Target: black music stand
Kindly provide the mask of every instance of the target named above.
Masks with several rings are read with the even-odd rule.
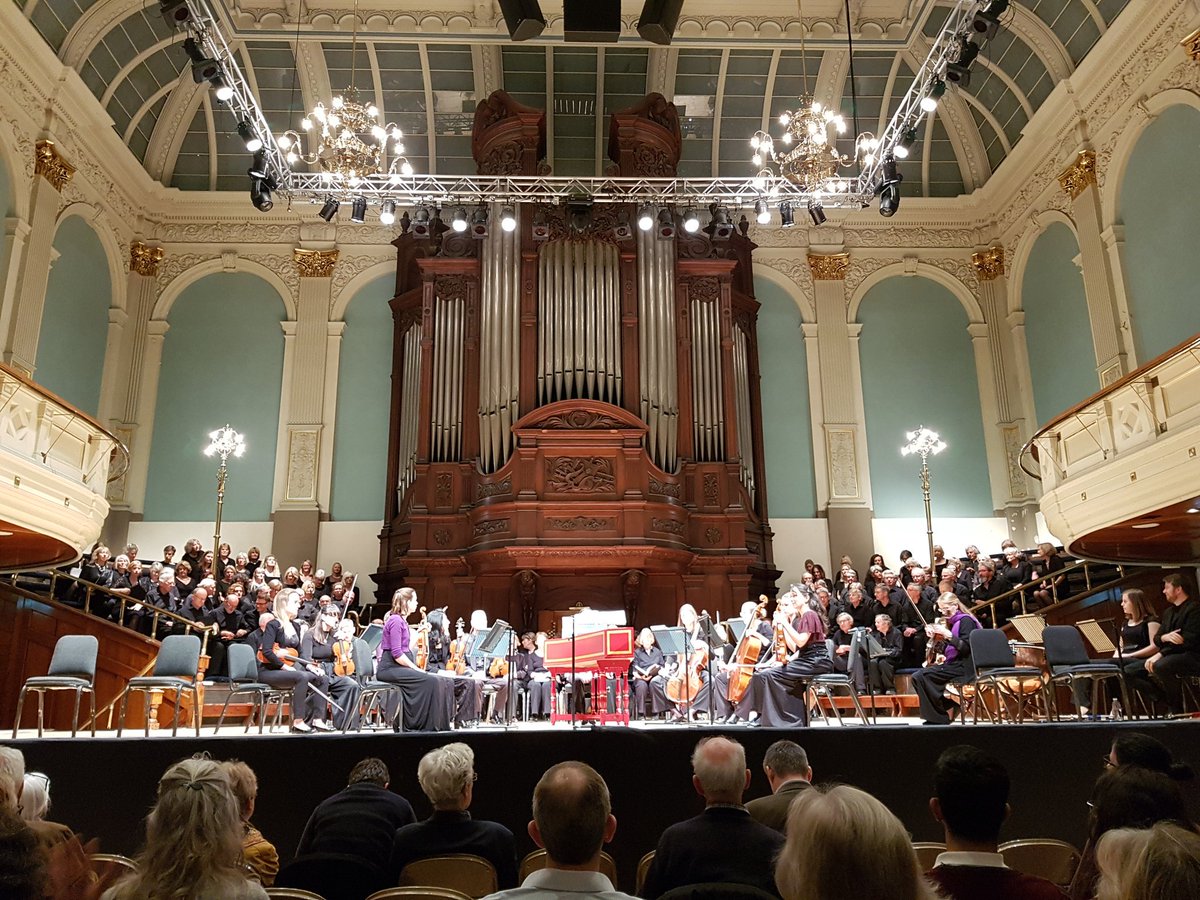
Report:
[[[499,657],[507,657],[509,664],[508,670],[509,688],[508,698],[503,713],[505,719],[505,729],[508,729],[508,705],[512,702],[513,659],[513,640],[514,630],[505,620],[496,620],[493,624],[483,635],[473,650],[473,654],[485,658],[484,670],[485,676],[490,665],[486,661]]]
[[[564,619],[568,618],[572,619],[571,626],[571,640],[572,660],[570,682],[568,689],[570,693],[571,713],[571,729],[576,730],[578,706],[582,703],[582,689],[576,697],[577,674],[576,669],[577,665],[576,642],[577,629],[574,618],[589,608],[577,602],[574,606],[570,607],[571,612],[563,616]]]
[[[714,715],[713,678],[713,658],[715,653],[723,649],[726,644],[725,640],[718,632],[710,617],[706,614],[702,614],[698,621],[698,630],[702,639],[707,643],[709,650],[707,657],[707,667],[709,694],[708,703],[709,725],[713,724]]]
[[[687,639],[687,633],[685,628],[681,626],[650,626],[651,631],[665,657],[672,655],[679,659],[681,655],[683,661],[680,668],[683,679],[684,695],[684,703],[690,707],[690,699],[687,695],[688,686],[687,675],[687,665],[691,648]]]

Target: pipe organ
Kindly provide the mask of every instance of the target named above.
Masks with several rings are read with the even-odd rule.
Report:
[[[387,502],[377,581],[381,601],[405,583],[418,589],[424,605],[487,609],[490,616],[535,629],[576,604],[626,611],[631,625],[673,620],[682,602],[729,614],[745,599],[772,592],[779,573],[773,565],[764,471],[752,262],[746,225],[723,241],[711,230],[667,238],[629,226],[637,211],[573,201],[568,208],[520,208],[515,232],[501,230],[495,205],[486,237],[455,232],[434,219],[431,236],[419,239],[402,220],[397,257]],[[472,146],[481,174],[536,175],[545,150],[545,115],[496,92],[477,108]],[[611,115],[609,149],[614,176],[673,177],[681,149],[675,106],[653,93],[636,107]]]

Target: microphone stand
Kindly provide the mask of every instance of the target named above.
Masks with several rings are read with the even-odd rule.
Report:
[[[507,635],[508,649],[507,657],[508,661],[507,673],[508,687],[505,714],[505,731],[507,732],[510,728],[512,718],[509,714],[509,710],[519,703],[514,705],[515,669],[516,665],[515,658],[515,629],[510,628]]]

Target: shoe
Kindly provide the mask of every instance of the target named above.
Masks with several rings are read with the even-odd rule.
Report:
[[[738,724],[739,718],[736,713],[732,713],[723,720],[723,724],[728,725],[733,725]]]
[[[312,723],[312,728],[318,731],[325,732],[333,732],[336,730],[334,726],[323,720],[317,720]]]
[[[297,721],[292,724],[291,729],[293,732],[300,733],[313,733],[313,727],[302,721]]]

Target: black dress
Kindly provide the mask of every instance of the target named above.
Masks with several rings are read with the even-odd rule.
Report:
[[[761,724],[766,727],[784,727],[808,726],[807,687],[813,676],[832,672],[833,665],[825,643],[825,633],[818,616],[810,610],[806,610],[791,623],[794,630],[810,636],[804,646],[785,665],[755,673],[742,703],[759,712]]]
[[[409,641],[409,627],[401,615],[391,614],[386,621],[382,639],[377,652],[377,679],[399,685],[401,689],[404,715],[402,725],[405,730],[422,731],[449,731],[454,706],[454,689],[451,680],[400,663],[396,660],[407,655],[411,661]]]
[[[333,707],[332,721],[335,727],[342,730],[348,730],[356,725],[359,715],[359,697],[363,689],[358,681],[352,676],[335,674],[334,636],[330,635],[324,644],[315,639],[315,630],[311,629],[304,636],[301,643],[300,657],[313,660],[324,670],[329,684],[328,693],[337,705]]]
[[[657,716],[669,710],[672,706],[665,693],[665,679],[662,673],[665,662],[662,652],[656,645],[647,650],[638,645],[629,669],[629,686],[631,702],[631,715],[640,718],[645,718],[647,701],[649,701],[651,713]],[[649,678],[639,677],[638,672],[645,674],[654,672]]]

